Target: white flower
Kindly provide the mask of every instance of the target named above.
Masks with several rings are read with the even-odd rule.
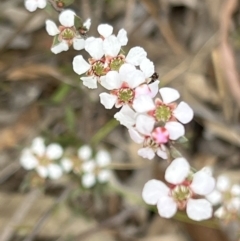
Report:
[[[194,199],[195,194],[200,195],[206,195],[213,190],[215,184],[215,180],[204,171],[199,171],[192,175],[192,180],[188,178],[190,171],[190,167],[186,159],[182,158],[177,158],[167,167],[165,174],[165,178],[168,183],[173,184],[169,187],[164,183],[158,180],[151,180],[146,183],[143,189],[142,196],[144,200],[147,204],[153,205],[157,205],[159,215],[166,218],[170,218],[174,216],[178,209],[182,210],[186,208],[186,210],[188,217],[196,221],[199,221],[211,218],[212,214],[212,208],[211,204],[207,200],[203,198],[199,199]]]
[[[62,156],[63,152],[62,148],[59,144],[53,143],[47,146],[45,146],[44,141],[44,139],[40,137],[36,137],[32,142],[31,148],[27,148],[23,150],[20,158],[20,162],[23,167],[27,170],[31,170],[35,169],[39,175],[43,178],[57,179],[61,177],[62,175],[62,170],[60,166],[53,162],[58,159]]]
[[[108,152],[104,150],[99,150],[101,151],[98,151],[95,157],[95,159],[92,159],[83,163],[83,170],[84,174],[82,176],[82,184],[85,188],[89,188],[93,187],[96,183],[97,181],[100,183],[106,183],[109,179],[111,174],[110,170],[107,170],[106,167],[110,164],[111,160],[111,158]]]
[[[56,36],[57,42],[59,43],[54,44],[51,50],[53,53],[57,54],[63,51],[67,51],[68,50],[70,45],[73,45],[74,50],[79,50],[84,49],[85,45],[85,41],[77,31],[74,25],[75,13],[71,10],[66,10],[62,12],[61,12],[59,16],[59,23],[60,21],[61,25],[59,28],[53,21],[49,20],[46,20],[46,30],[50,36]],[[91,23],[89,19],[83,24],[88,30],[89,28]]]
[[[28,11],[32,12],[36,10],[38,8],[42,9],[46,7],[47,3],[47,0],[26,0],[24,1],[25,7]]]

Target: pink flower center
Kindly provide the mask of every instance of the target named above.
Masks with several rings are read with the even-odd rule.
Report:
[[[158,127],[154,129],[152,133],[152,136],[155,142],[159,144],[163,144],[168,142],[169,140],[169,134],[166,128],[162,127]]]

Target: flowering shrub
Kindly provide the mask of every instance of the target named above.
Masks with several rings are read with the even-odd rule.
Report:
[[[71,10],[64,10],[59,15],[60,27],[50,20],[46,20],[46,30],[54,39],[51,51],[56,54],[68,50],[71,44],[75,50],[85,51],[90,57],[85,60],[82,54],[75,55],[72,63],[74,72],[79,75],[83,85],[91,89],[97,89],[99,85],[105,89],[99,96],[101,104],[107,109],[122,108],[113,116],[119,123],[127,128],[132,141],[142,145],[138,152],[139,156],[152,160],[156,155],[163,159],[168,159],[169,163],[165,173],[166,184],[162,181],[153,179],[147,182],[143,188],[142,197],[147,204],[156,205],[160,216],[167,218],[173,217],[178,210],[185,210],[189,218],[196,221],[211,219],[213,210],[212,205],[222,204],[215,213],[216,217],[229,219],[229,214],[239,216],[240,204],[240,185],[233,185],[230,190],[230,185],[225,177],[219,177],[215,189],[215,179],[204,169],[194,172],[185,158],[181,157],[174,159],[170,149],[174,144],[185,135],[185,125],[193,119],[193,110],[185,101],[176,102],[180,97],[179,91],[168,87],[159,88],[160,82],[153,63],[147,56],[146,52],[141,46],[132,47],[126,55],[122,48],[128,44],[127,32],[122,28],[115,36],[112,25],[106,24],[100,24],[97,29],[99,37],[86,37],[86,32],[90,29],[91,20],[84,22]],[[78,151],[78,155],[73,157],[63,153],[63,149],[57,144],[44,145],[43,139],[35,138],[31,147],[23,150],[20,160],[23,167],[28,170],[35,169],[42,178],[58,179],[63,173],[73,173],[81,176],[82,186],[86,188],[93,187],[97,182],[104,183],[110,179],[111,172],[107,169],[111,161],[109,153],[101,149],[93,156],[91,147],[84,145]],[[37,7],[42,8],[46,5],[46,1],[26,0],[25,5],[29,11],[34,11]]]

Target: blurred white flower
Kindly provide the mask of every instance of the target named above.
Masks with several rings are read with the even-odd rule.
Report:
[[[46,7],[47,3],[47,0],[26,0],[24,1],[25,7],[28,11],[32,12],[36,10],[38,8],[42,9]]]

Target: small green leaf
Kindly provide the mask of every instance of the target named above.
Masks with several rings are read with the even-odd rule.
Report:
[[[56,35],[53,40],[52,47],[53,47],[59,44],[60,43],[59,38],[58,40],[59,35]]]
[[[183,136],[176,140],[177,143],[181,143],[181,144],[189,142],[188,141],[188,139],[184,136]]]
[[[171,146],[170,147],[170,154],[174,159],[180,157],[182,157],[182,155],[175,147]]]
[[[65,117],[67,126],[69,129],[69,130],[73,132],[75,128],[76,119],[74,111],[72,107],[68,106],[67,106],[65,110]]]
[[[57,104],[57,103],[61,103],[69,92],[71,88],[71,87],[65,84],[61,84],[63,85],[60,85],[58,89],[56,90],[51,98],[52,101]]]
[[[76,29],[84,28],[83,27],[83,21],[79,16],[75,15],[74,18],[74,25]]]

